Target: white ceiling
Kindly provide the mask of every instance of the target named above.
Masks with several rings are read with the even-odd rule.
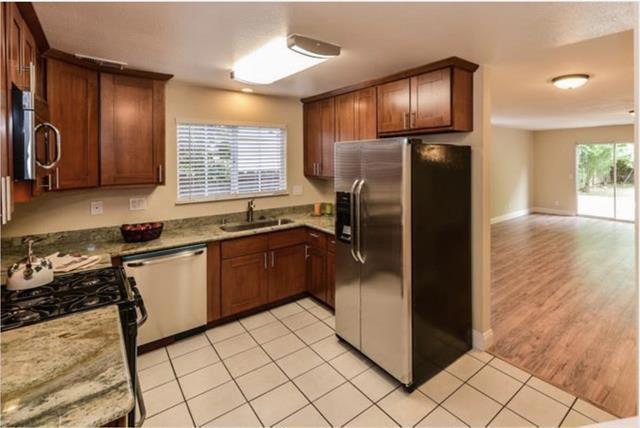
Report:
[[[622,35],[587,41],[633,28],[633,3],[610,3],[35,3],[35,7],[51,45],[58,49],[128,62],[130,67],[174,74],[176,79],[221,88],[238,89],[243,86],[229,79],[229,72],[234,61],[276,36],[298,33],[340,45],[344,49],[339,57],[270,85],[255,88],[258,93],[286,96],[304,97],[455,55],[477,63],[493,65],[495,78],[493,99],[496,122],[524,128],[547,128],[630,120],[619,114],[624,103],[631,104],[632,90],[632,52],[631,35]],[[595,75],[581,95],[551,92],[547,80],[565,72],[585,72]]]

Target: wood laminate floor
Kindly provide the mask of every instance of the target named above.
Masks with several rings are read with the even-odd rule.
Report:
[[[634,284],[633,263],[634,245],[633,224],[578,217],[566,217],[535,214],[492,225],[492,325],[494,332],[494,345],[490,351],[537,376],[621,417],[633,416],[637,413],[636,392],[636,315],[637,298]]]

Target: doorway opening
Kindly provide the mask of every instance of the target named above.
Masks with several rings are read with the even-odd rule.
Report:
[[[577,215],[604,218],[633,222],[635,209],[634,192],[634,150],[633,143],[590,143],[590,144],[576,144],[576,177]]]

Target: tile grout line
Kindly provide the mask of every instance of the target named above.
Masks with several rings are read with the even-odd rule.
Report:
[[[238,384],[235,378],[228,368],[224,361],[220,356],[208,337],[205,335],[206,339],[211,345],[214,349],[214,351],[222,363],[225,369],[236,387],[241,394],[245,402],[234,408],[225,413],[216,416],[210,420],[205,422],[203,425],[216,419],[240,407],[244,404],[248,404],[250,408],[261,425],[264,425],[262,421],[259,416],[242,390]],[[248,331],[244,325],[240,323],[242,327],[248,332]]]
[[[559,426],[563,426],[562,425],[566,419],[573,408],[573,407],[579,398],[575,397],[571,405],[567,411],[559,424]]]
[[[183,398],[183,402],[184,402],[194,427],[196,426],[195,421],[192,414],[190,409],[186,401],[186,397],[183,390],[176,373],[173,365],[173,361],[169,358],[170,365],[172,370],[175,377],[175,381],[177,384],[181,394]]]

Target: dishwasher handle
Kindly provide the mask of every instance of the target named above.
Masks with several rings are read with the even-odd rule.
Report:
[[[126,263],[126,267],[140,267],[169,261],[177,259],[185,258],[200,255],[204,253],[204,249],[199,249],[201,250],[179,252],[175,254],[165,257],[152,258],[144,260]]]

